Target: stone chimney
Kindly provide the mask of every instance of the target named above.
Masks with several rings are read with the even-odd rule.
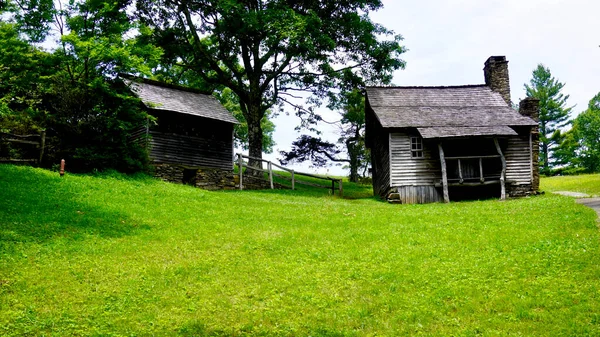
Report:
[[[521,101],[519,105],[519,113],[524,116],[530,117],[532,119],[537,122],[539,122],[539,99],[531,97],[527,97]]]
[[[509,106],[511,105],[510,88],[509,80],[508,63],[505,56],[490,56],[484,64],[484,70],[485,84],[490,87],[494,91],[500,93]]]
[[[539,189],[539,183],[540,179],[539,170],[539,126],[531,126],[531,139],[532,161],[532,190],[535,194]],[[532,119],[536,122],[539,122],[539,99],[530,97],[527,97],[521,101],[519,105],[519,113],[524,116],[530,117]]]

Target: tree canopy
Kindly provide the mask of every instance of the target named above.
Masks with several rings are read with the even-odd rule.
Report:
[[[400,44],[401,36],[370,20],[369,13],[383,7],[380,0],[311,1],[257,0],[244,1],[224,0],[217,1],[159,0],[138,0],[138,18],[154,31],[154,42],[165,51],[162,63],[177,64],[192,71],[208,84],[221,85],[229,89],[238,97],[241,111],[248,125],[249,155],[262,158],[263,136],[261,121],[268,111],[276,106],[290,105],[305,123],[319,122],[320,118],[314,109],[331,96],[363,86],[366,81],[389,83],[395,70],[405,66],[399,56],[405,51]]]
[[[280,162],[285,165],[292,162],[299,162],[310,161],[316,166],[321,167],[326,166],[329,162],[340,163],[347,163],[350,170],[350,181],[354,182],[358,182],[361,168],[365,172],[369,164],[369,152],[365,144],[365,122],[364,97],[362,91],[358,90],[353,90],[342,94],[329,101],[329,109],[340,112],[340,119],[337,124],[340,129],[340,136],[338,140],[338,144],[343,144],[343,150],[334,144],[323,140],[319,137],[315,137],[307,135],[303,135],[293,142],[292,148],[289,152],[283,151],[279,152],[282,156]],[[340,156],[344,152],[346,153],[346,157]]]
[[[156,61],[161,51],[152,45],[138,43],[140,39],[132,37],[133,32],[143,37],[145,31],[129,20],[126,9],[130,5],[129,1],[118,1],[110,2],[89,0],[71,1],[56,1],[48,0],[26,1],[14,0],[9,7],[13,14],[9,18],[14,24],[1,27],[3,32],[12,27],[14,34],[0,34],[1,46],[12,45],[20,47],[15,52],[26,52],[14,58],[4,60],[1,75],[8,77],[7,87],[11,87],[11,93],[3,95],[3,100],[11,97],[22,97],[27,104],[15,104],[12,98],[0,121],[0,125],[15,129],[15,125],[9,123],[18,117],[32,121],[29,129],[47,129],[47,158],[54,162],[63,158],[67,159],[71,170],[88,171],[94,169],[113,168],[128,171],[141,169],[147,157],[142,148],[128,141],[128,133],[146,119],[147,115],[141,108],[137,99],[115,79],[117,73],[122,72],[149,74],[151,61]],[[48,52],[43,52],[32,46],[39,41],[54,45]]]
[[[600,172],[600,92],[589,101],[588,108],[582,112],[574,119],[572,128],[566,134],[556,153],[561,165],[566,165],[571,172],[588,172],[586,173]]]
[[[540,166],[543,172],[548,173],[553,164],[552,159],[552,154],[556,145],[561,142],[561,129],[569,123],[569,115],[572,108],[566,106],[569,95],[564,95],[561,91],[565,85],[553,77],[549,69],[542,64],[539,64],[532,72],[532,78],[529,85],[524,85],[527,96],[536,98],[540,100],[540,114],[539,118],[540,136]]]

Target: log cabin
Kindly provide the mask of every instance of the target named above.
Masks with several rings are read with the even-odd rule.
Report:
[[[140,100],[150,115],[156,119],[138,128],[132,135],[133,140],[144,141],[156,176],[166,181],[191,184],[208,189],[234,188],[233,169],[234,141],[234,125],[238,123],[237,119],[218,102],[210,93],[126,75],[120,75],[124,82]]]
[[[508,67],[508,62],[504,56],[492,56],[485,62],[484,69],[485,84],[473,85],[417,87],[367,87],[365,105],[366,123],[366,143],[371,152],[372,177],[374,194],[394,203],[423,203],[492,197],[504,198],[522,196],[536,193],[539,187],[538,159],[539,147],[538,120],[539,100],[530,98],[521,101],[518,111],[511,107]]]

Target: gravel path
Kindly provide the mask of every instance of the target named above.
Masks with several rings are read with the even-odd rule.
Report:
[[[566,196],[575,197],[577,203],[582,204],[589,207],[594,209],[597,213],[600,218],[600,197],[592,197],[589,195],[584,193],[567,191],[557,191],[552,193],[563,195]]]
[[[597,212],[597,213],[600,218],[600,198],[581,198],[576,200],[576,202],[587,206],[593,209]]]

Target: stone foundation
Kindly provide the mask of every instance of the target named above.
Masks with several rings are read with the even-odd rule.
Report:
[[[270,184],[268,180],[266,180],[246,175],[244,175],[242,183],[244,190],[261,190],[270,189]],[[290,188],[277,183],[274,183],[274,189],[288,189]],[[238,184],[239,182],[239,177],[236,173],[236,177]],[[237,185],[239,189],[239,184]]]
[[[214,168],[196,167],[190,167],[182,165],[172,164],[154,164],[153,169],[155,177],[167,182],[191,185],[206,190],[232,190],[239,189],[239,175],[232,170],[227,170]],[[243,190],[259,190],[270,189],[270,183],[266,180],[245,175],[243,177]],[[288,187],[274,182],[274,189],[288,189]]]
[[[214,168],[194,167],[190,167],[181,165],[169,164],[154,164],[154,176],[164,181],[175,183],[186,184],[209,190],[233,190],[239,188],[239,178],[237,174],[234,174],[233,170],[227,170]]]
[[[532,189],[532,185],[515,185],[507,184],[506,187],[507,196],[512,198],[521,197],[537,194],[537,191],[536,191]]]

